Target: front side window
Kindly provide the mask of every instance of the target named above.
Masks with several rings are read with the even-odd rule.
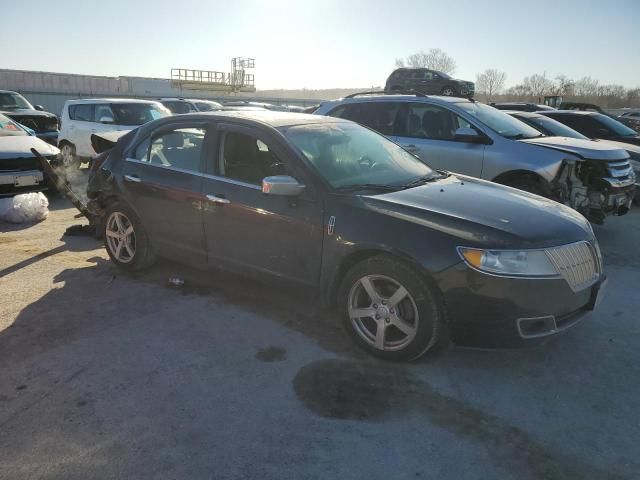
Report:
[[[223,134],[218,170],[221,176],[253,185],[261,185],[263,179],[268,176],[286,174],[286,169],[284,165],[272,151],[266,143],[254,136],[242,133],[232,132],[227,132]]]
[[[284,134],[303,154],[315,169],[332,187],[337,188],[355,185],[404,185],[431,173],[431,169],[415,157],[381,135],[361,126],[347,123],[321,123],[317,124],[293,126],[280,129]]]
[[[121,125],[139,126],[156,119],[168,116],[170,113],[167,109],[156,104],[144,103],[112,103],[111,107],[114,114],[115,123]]]
[[[476,102],[467,102],[463,103],[457,103],[456,106],[472,116],[484,124],[498,134],[506,138],[515,140],[533,138],[541,136],[540,132],[526,124],[495,108]]]
[[[150,144],[147,156],[145,157],[145,142],[142,142],[136,149],[134,155],[136,158],[142,161],[147,157],[150,164],[181,169],[196,172],[200,170],[200,163],[206,130],[203,128],[180,128],[158,134],[153,135]]]
[[[16,123],[4,115],[0,114],[0,137],[7,136],[28,136],[27,132]]]
[[[451,111],[439,106],[428,104],[412,103],[409,108],[407,120],[407,137],[451,141],[455,140],[455,133],[457,129],[462,127],[469,128],[473,128],[468,121]]]
[[[33,109],[33,106],[21,95],[17,93],[13,92],[0,92],[0,110],[8,110],[6,111],[21,109]]]

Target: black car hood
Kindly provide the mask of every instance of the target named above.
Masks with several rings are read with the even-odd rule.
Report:
[[[561,245],[591,238],[590,227],[587,220],[575,210],[542,197],[508,187],[470,177],[451,175],[445,179],[414,188],[390,193],[362,197],[366,204],[381,213],[437,229],[466,240],[468,246],[488,246],[492,248],[542,248]]]
[[[5,111],[0,109],[0,113],[2,113],[9,117],[18,116],[26,116],[39,117],[54,118],[58,118],[52,113],[46,112],[33,109],[14,109]]]

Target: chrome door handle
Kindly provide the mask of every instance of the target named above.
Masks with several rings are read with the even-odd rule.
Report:
[[[230,200],[223,197],[215,196],[217,195],[211,195],[209,194],[205,196],[208,200],[214,203],[223,204],[231,204]]]
[[[124,178],[124,180],[128,182],[139,183],[141,182],[141,180],[138,176],[132,175],[125,175]]]

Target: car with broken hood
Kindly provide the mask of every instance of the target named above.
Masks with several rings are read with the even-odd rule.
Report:
[[[589,140],[589,138],[566,125],[554,119],[536,112],[507,112],[512,116],[536,129],[545,135],[550,136],[559,136],[584,140]],[[593,141],[606,145],[626,150],[629,156],[629,162],[635,173],[636,181],[636,189],[634,201],[640,204],[640,145],[636,145],[610,140],[594,139]]]
[[[432,168],[446,170],[489,180],[550,198],[577,210],[595,223],[602,223],[607,215],[623,215],[627,212],[634,195],[635,175],[629,163],[629,156],[624,150],[584,140],[560,137],[547,137],[524,123],[495,108],[472,100],[459,98],[367,92],[324,103],[313,113],[353,120],[383,134],[417,156]]]
[[[23,193],[36,192],[47,190],[47,183],[40,163],[30,149],[35,149],[49,161],[54,160],[59,153],[57,148],[45,142],[29,132],[15,121],[0,113],[0,197],[12,196]]]
[[[16,92],[4,90],[0,90],[0,112],[8,117],[33,131],[37,137],[52,145],[57,145],[59,124],[58,118],[55,114],[44,111],[44,107],[40,105],[33,105],[23,96]]]
[[[374,355],[391,360],[411,360],[451,339],[465,345],[502,346],[535,343],[575,325],[600,299],[605,278],[598,244],[589,222],[575,210],[536,195],[468,176],[435,171],[384,136],[348,120],[304,114],[264,111],[239,111],[179,115],[150,122],[120,138],[97,169],[87,188],[91,211],[100,216],[105,247],[113,263],[126,271],[149,267],[157,257],[166,257],[201,268],[227,269],[258,277],[304,285],[318,291],[318,299],[337,308],[344,326],[356,343]]]
[[[91,140],[91,134],[115,131],[130,131],[149,121],[171,115],[171,112],[160,103],[155,101],[132,99],[104,98],[100,99],[92,99],[70,100],[64,103],[61,120],[61,127],[58,139],[58,145],[61,151],[61,159],[64,165],[78,167],[81,163],[90,161],[96,154],[92,147]]]

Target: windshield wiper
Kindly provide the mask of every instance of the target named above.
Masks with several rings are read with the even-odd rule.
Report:
[[[420,177],[413,181],[403,185],[402,186],[403,189],[409,189],[430,182],[445,178],[448,174],[437,172],[430,172],[430,173]]]
[[[377,184],[350,184],[348,185],[343,185],[335,188],[336,191],[341,192],[350,192],[362,190],[378,190],[387,192],[396,191],[403,187],[391,185]]]

